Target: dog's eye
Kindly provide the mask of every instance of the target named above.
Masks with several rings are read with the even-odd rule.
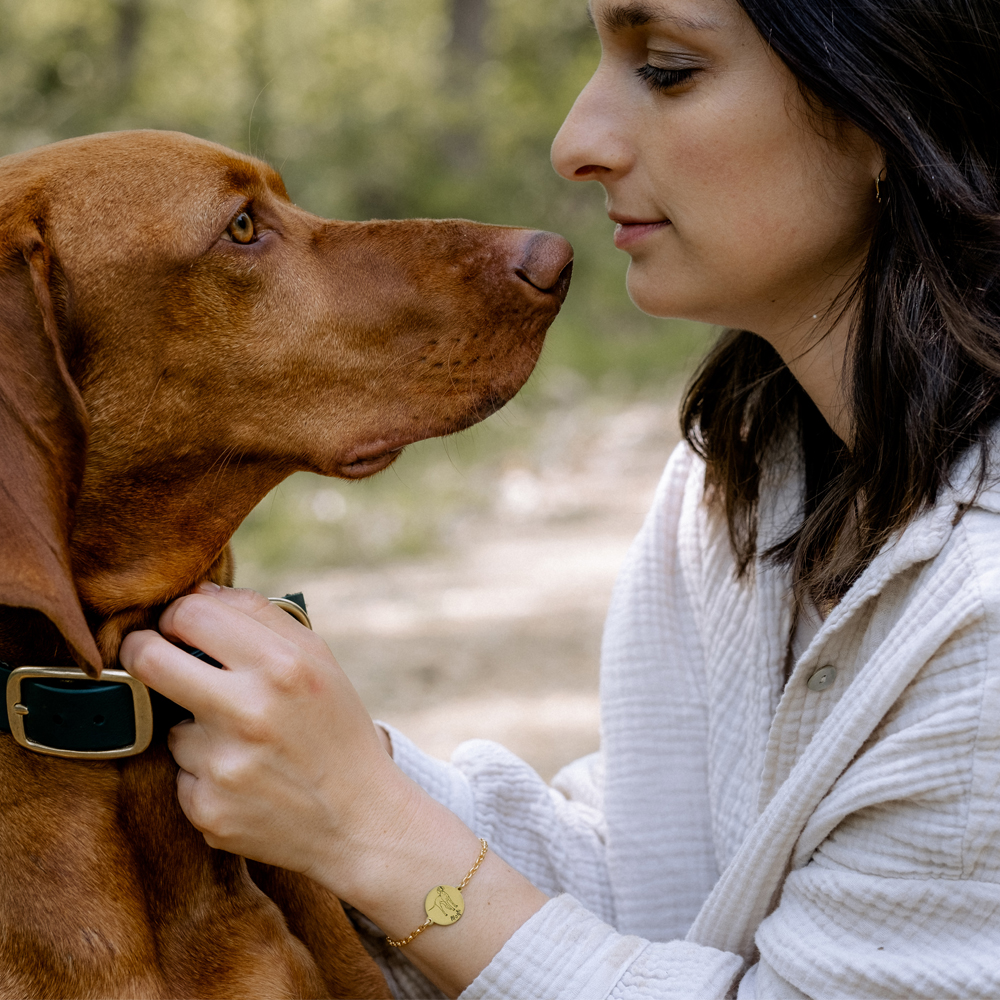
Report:
[[[253,221],[249,214],[245,211],[241,211],[230,223],[227,230],[228,234],[233,241],[243,244],[252,242],[255,236],[255,230]]]

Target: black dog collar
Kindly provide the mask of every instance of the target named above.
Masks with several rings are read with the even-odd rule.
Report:
[[[38,752],[71,758],[102,759],[136,755],[144,751],[154,737],[191,715],[187,710],[145,686],[122,670],[105,670],[100,681],[89,678],[78,668],[34,667],[15,668],[0,661],[0,683],[6,691],[6,713],[0,713],[0,732],[10,732],[21,745]],[[270,600],[311,629],[303,595],[298,593]],[[186,651],[219,668],[223,665],[199,650],[185,646]]]

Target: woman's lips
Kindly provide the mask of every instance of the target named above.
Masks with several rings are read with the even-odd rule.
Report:
[[[660,221],[616,221],[616,226],[614,234],[614,243],[618,249],[626,249],[655,232],[660,231],[671,225],[670,220],[662,220]]]

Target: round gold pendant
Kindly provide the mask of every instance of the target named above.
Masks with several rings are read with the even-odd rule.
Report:
[[[447,926],[456,923],[464,912],[464,900],[461,892],[455,887],[447,885],[438,885],[430,890],[425,899],[425,911],[428,917],[434,924]]]

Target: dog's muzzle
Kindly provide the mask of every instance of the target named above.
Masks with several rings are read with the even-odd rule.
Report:
[[[100,680],[95,680],[76,667],[27,666],[10,668],[0,664],[0,683],[6,680],[6,727],[0,715],[0,731],[8,730],[18,744],[35,752],[73,759],[102,760],[138,755],[148,748],[156,729],[167,728],[190,716],[189,712],[150,689],[123,670],[103,670]],[[301,594],[269,599],[308,628],[312,627]],[[190,653],[217,667],[223,666],[199,650],[185,647]]]

